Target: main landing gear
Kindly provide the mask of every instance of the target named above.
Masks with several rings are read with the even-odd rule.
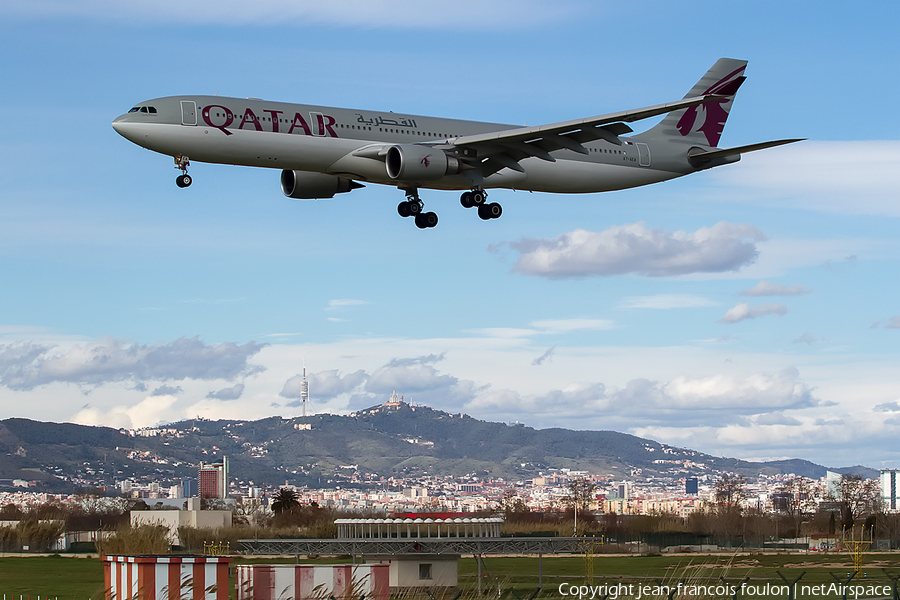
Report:
[[[421,229],[426,229],[436,226],[438,222],[438,216],[433,212],[423,212],[424,204],[419,197],[417,189],[406,189],[406,196],[407,200],[398,204],[398,212],[401,217],[408,217],[413,216],[417,227]]]
[[[400,202],[397,208],[400,217],[414,217],[417,228],[424,229],[434,227],[438,221],[438,216],[433,212],[424,212],[424,203],[420,200],[417,188],[405,188],[406,196],[406,201]],[[477,207],[479,217],[483,220],[498,219],[502,213],[502,206],[498,203],[486,203],[487,194],[483,189],[476,189],[465,192],[460,196],[460,201],[463,207],[468,208]]]
[[[484,190],[477,189],[465,192],[461,195],[460,200],[461,205],[466,208],[478,207],[478,216],[483,220],[488,220],[498,218],[502,215],[502,206],[498,203],[486,203],[487,198],[487,194]]]
[[[175,156],[175,168],[181,170],[183,173],[176,178],[176,185],[180,188],[185,188],[190,186],[192,182],[192,178],[188,175],[187,171],[190,164],[188,157],[184,156]]]

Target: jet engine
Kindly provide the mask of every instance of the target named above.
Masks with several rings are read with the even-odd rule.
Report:
[[[352,180],[327,174],[295,170],[283,170],[281,176],[281,187],[285,196],[296,199],[320,199],[333,198],[336,193],[344,193],[364,186]]]
[[[454,157],[448,155],[442,150],[420,145],[405,144],[403,145],[394,145],[388,149],[385,162],[388,176],[392,179],[404,181],[430,181],[437,180],[445,176],[460,173],[460,162]]]

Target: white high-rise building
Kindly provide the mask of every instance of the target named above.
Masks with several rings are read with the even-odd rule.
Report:
[[[895,512],[900,511],[900,498],[898,498],[898,484],[900,484],[900,470],[892,469],[881,470],[880,482],[881,482],[882,497],[885,511],[890,512]]]
[[[826,471],[825,483],[826,489],[826,495],[835,499],[841,499],[841,489],[842,475],[831,471]]]

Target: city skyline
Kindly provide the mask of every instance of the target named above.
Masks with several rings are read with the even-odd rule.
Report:
[[[803,458],[822,464],[897,468],[900,407],[897,220],[900,215],[900,117],[896,112],[898,50],[891,27],[900,15],[896,2],[816,6],[701,2],[689,11],[653,1],[638,11],[602,1],[458,3],[452,11],[434,11],[413,2],[259,3],[251,9],[237,3],[157,4],[153,8],[94,0],[64,6],[40,0],[1,7],[4,136],[0,140],[0,263],[5,283],[0,302],[0,416],[134,428],[191,418],[255,418],[301,415],[300,382],[305,357],[311,412],[347,414],[383,402],[394,392],[445,411],[542,428],[611,429],[719,456],[753,459]],[[442,218],[439,228],[420,232],[395,214],[400,191],[374,185],[318,203],[288,200],[278,190],[279,171],[195,164],[191,189],[176,189],[172,159],[134,147],[111,130],[110,121],[144,99],[172,94],[205,93],[534,125],[676,100],[722,55],[750,61],[724,134],[723,147],[796,136],[809,141],[748,155],[739,163],[638,190],[580,196],[494,191],[505,212],[499,220],[482,222],[460,207],[457,193],[428,191],[425,200]]]

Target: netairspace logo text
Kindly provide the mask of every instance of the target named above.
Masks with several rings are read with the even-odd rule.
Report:
[[[745,596],[757,596],[769,598],[808,596],[820,597],[831,596],[856,599],[877,596],[892,596],[893,592],[890,585],[843,585],[836,583],[829,584],[807,585],[794,584],[794,595],[790,594],[790,586],[767,584],[743,584],[739,587],[732,585],[692,585],[681,583],[674,585],[605,584],[593,586],[562,583],[558,589],[560,595],[579,600],[616,600],[621,597],[632,597],[638,600],[670,595],[673,591],[682,596],[709,597],[733,596],[739,592]]]

